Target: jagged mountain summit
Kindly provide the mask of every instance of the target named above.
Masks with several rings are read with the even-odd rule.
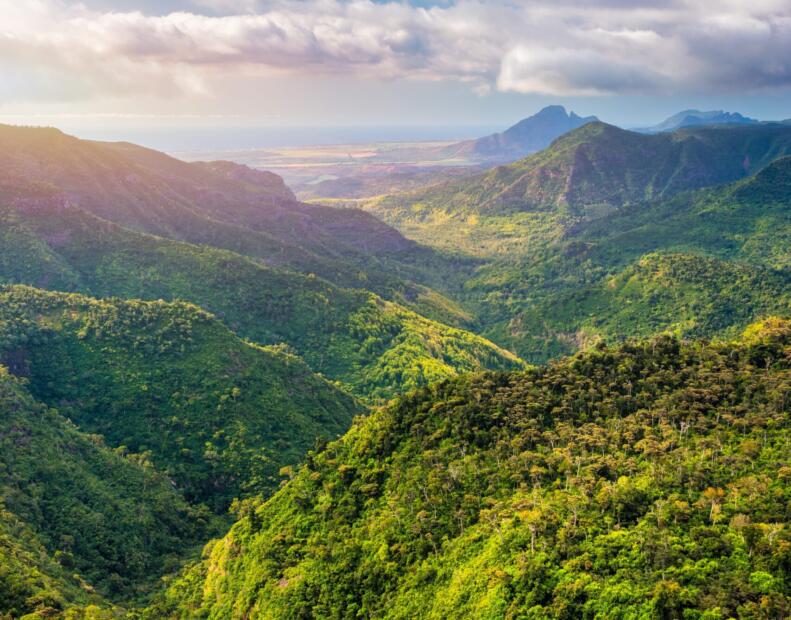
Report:
[[[758,124],[759,120],[743,116],[742,114],[735,112],[728,112],[721,110],[703,111],[692,109],[688,109],[673,115],[656,125],[642,128],[634,129],[642,133],[658,133],[672,131],[681,128],[702,125],[735,124],[747,125]]]
[[[464,154],[470,157],[500,161],[512,161],[545,148],[562,135],[587,123],[599,120],[594,116],[580,117],[572,111],[567,113],[564,107],[559,105],[552,105],[544,108],[537,113],[520,121],[503,132],[489,135],[475,140],[465,141],[448,147],[447,153]]]

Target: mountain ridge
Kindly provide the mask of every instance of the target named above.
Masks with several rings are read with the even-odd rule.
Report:
[[[57,293],[16,285],[0,287],[0,318],[2,322],[0,359],[12,373],[25,378],[30,392],[38,401],[57,408],[83,431],[98,434],[114,447],[125,446],[135,453],[147,452],[160,470],[166,472],[192,503],[205,503],[221,513],[236,496],[275,488],[279,467],[295,463],[318,435],[340,435],[363,408],[337,387],[314,375],[300,359],[273,348],[262,348],[241,340],[211,315],[196,306],[182,302],[98,299],[71,293]]]
[[[700,125],[725,124],[757,124],[761,122],[756,119],[746,117],[739,113],[735,113],[718,110],[704,111],[693,109],[688,109],[675,114],[655,125],[647,127],[638,128],[634,130],[643,133],[656,133],[668,131],[672,131],[685,127]]]
[[[557,140],[555,147],[521,162],[451,185],[440,185],[420,193],[392,197],[370,205],[371,210],[419,241],[471,253],[483,261],[474,274],[466,277],[451,294],[475,310],[483,334],[535,364],[572,351],[600,334],[644,335],[649,321],[658,329],[678,329],[680,334],[702,335],[720,332],[724,316],[736,330],[765,311],[780,312],[788,301],[785,294],[789,256],[785,248],[791,226],[785,206],[791,194],[791,158],[785,154],[791,145],[789,130],[767,125],[735,127],[688,128],[672,134],[646,136],[592,123]],[[573,192],[566,181],[575,174],[576,155],[581,145],[588,161],[592,154],[621,144],[625,135],[636,150],[657,140],[675,150],[677,141],[688,155],[679,166],[663,171],[661,159],[652,164],[655,171],[641,176],[630,175],[635,158],[622,153],[598,161],[611,186],[578,181]],[[641,258],[653,253],[662,254],[675,280],[661,288],[657,278],[640,267]],[[646,180],[660,173],[667,181],[660,196],[645,200]],[[627,299],[646,311],[644,324],[628,319]],[[732,183],[681,191],[682,186],[712,183],[722,177],[736,177]],[[609,205],[585,201],[587,187],[593,195],[613,197]],[[694,175],[696,169],[722,151],[721,161]],[[652,309],[644,304],[653,297],[667,301]],[[629,294],[628,271],[640,280]],[[541,175],[548,170],[566,171],[560,178]],[[688,324],[673,318],[670,308],[679,316],[687,316]],[[717,301],[717,286],[727,294]],[[597,142],[595,150],[586,149],[591,139]],[[531,192],[529,204],[521,199],[525,192]],[[735,279],[729,283],[722,278],[726,272]],[[618,301],[609,309],[603,300]],[[705,260],[710,258],[722,261],[718,266]],[[666,295],[678,290],[676,300]],[[623,199],[635,195],[634,203]]]
[[[745,177],[778,157],[791,153],[791,131],[784,125],[772,125],[687,128],[670,133],[644,135],[601,122],[591,122],[557,139],[545,150],[514,163],[501,166],[461,181],[450,181],[410,193],[370,201],[364,207],[389,222],[398,222],[399,213],[416,203],[422,211],[441,210],[446,212],[507,213],[519,210],[557,209],[563,216],[586,217],[586,209],[611,210],[629,203],[670,196],[679,192],[732,181]]]
[[[206,244],[244,254],[271,266],[316,275],[348,288],[370,289],[385,297],[408,304],[429,292],[433,273],[424,264],[442,260],[371,215],[358,209],[339,209],[301,203],[276,175],[227,162],[184,162],[157,151],[129,143],[113,143],[81,140],[54,128],[0,125],[0,190],[6,188],[12,199],[16,184],[48,186],[63,195],[63,200],[107,220],[138,231],[196,244]],[[436,309],[427,304],[414,308],[429,313]]]
[[[40,146],[7,155],[0,181],[0,405],[11,412],[0,424],[0,614],[77,618],[419,617],[649,617],[694,619],[784,617],[789,610],[786,575],[787,449],[791,286],[791,160],[788,128],[772,124],[690,127],[649,137],[592,121],[558,138],[547,150],[479,175],[385,201],[391,223],[448,253],[415,244],[369,215],[295,203],[279,177],[226,162],[183,163],[133,145],[71,142],[76,151],[63,161]],[[453,316],[467,315],[478,334],[433,321],[396,302],[402,296]],[[194,545],[218,534],[230,504],[236,524],[197,559]],[[118,219],[138,217],[137,230],[96,215],[117,195]],[[265,236],[285,254],[277,265],[260,254]],[[413,276],[438,284],[438,292],[414,283]],[[139,229],[161,224],[161,237]],[[380,232],[386,251],[374,259]],[[165,589],[151,601],[156,578]],[[532,368],[502,346],[541,366]],[[321,270],[305,272],[308,256]],[[371,237],[345,241],[365,229]],[[96,152],[107,158],[94,170]]]

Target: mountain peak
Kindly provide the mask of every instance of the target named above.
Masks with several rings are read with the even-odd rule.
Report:
[[[534,117],[547,116],[554,115],[560,115],[567,116],[566,110],[564,106],[556,104],[546,106],[540,110],[535,114],[531,116]]]
[[[512,161],[544,149],[560,136],[589,122],[598,120],[595,116],[581,117],[573,112],[568,113],[563,105],[550,105],[543,108],[533,115],[522,119],[501,133],[497,133],[472,141],[463,142],[449,148],[451,152],[462,152],[475,157],[502,162]]]
[[[584,117],[579,116],[573,111],[567,112],[564,106],[557,104],[546,106],[533,115],[525,118],[519,121],[514,125],[507,129],[504,133],[510,132],[521,126],[534,124],[538,122],[566,122],[570,124],[578,123],[574,128],[586,122],[590,122],[598,119],[594,116]]]

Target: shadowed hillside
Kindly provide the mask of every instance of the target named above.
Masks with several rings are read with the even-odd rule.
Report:
[[[148,456],[108,447],[99,435],[82,432],[59,410],[50,408],[32,396],[24,380],[12,376],[5,367],[0,367],[0,596],[0,612],[16,619],[37,609],[45,618],[75,604],[108,606],[106,596],[116,601],[133,601],[150,592],[160,575],[175,570],[206,537],[221,531],[206,509],[190,506],[162,472],[152,466]]]
[[[0,196],[8,200],[18,195],[20,185],[60,195],[59,200],[131,229],[197,244],[205,244],[243,254],[272,266],[320,276],[342,286],[372,290],[389,299],[404,303],[441,320],[452,319],[458,326],[466,321],[458,312],[447,314],[448,301],[432,302],[439,295],[429,289],[434,279],[432,266],[444,259],[417,245],[371,215],[357,209],[336,209],[298,202],[279,176],[224,161],[186,163],[161,153],[129,143],[111,143],[80,140],[54,129],[0,125]]]

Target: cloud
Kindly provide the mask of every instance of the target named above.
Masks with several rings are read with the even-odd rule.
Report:
[[[497,84],[501,90],[550,95],[571,95],[590,96],[614,93],[640,93],[655,90],[668,81],[662,74],[627,57],[614,57],[598,50],[559,48],[544,50],[519,45],[507,53],[503,60]]]
[[[194,0],[174,4],[184,9],[160,15],[129,9],[129,1],[117,10],[101,10],[96,4],[66,3],[59,0],[0,0],[0,94],[4,99],[32,97],[73,98],[78,96],[137,94],[170,97],[178,93],[211,94],[216,77],[234,75],[241,79],[275,73],[352,75],[367,79],[414,79],[463,81],[479,94],[497,90],[550,95],[599,95],[636,93],[720,92],[790,88],[791,80],[791,5],[785,0],[640,0],[493,2],[465,0],[449,3],[374,2],[367,0]]]

